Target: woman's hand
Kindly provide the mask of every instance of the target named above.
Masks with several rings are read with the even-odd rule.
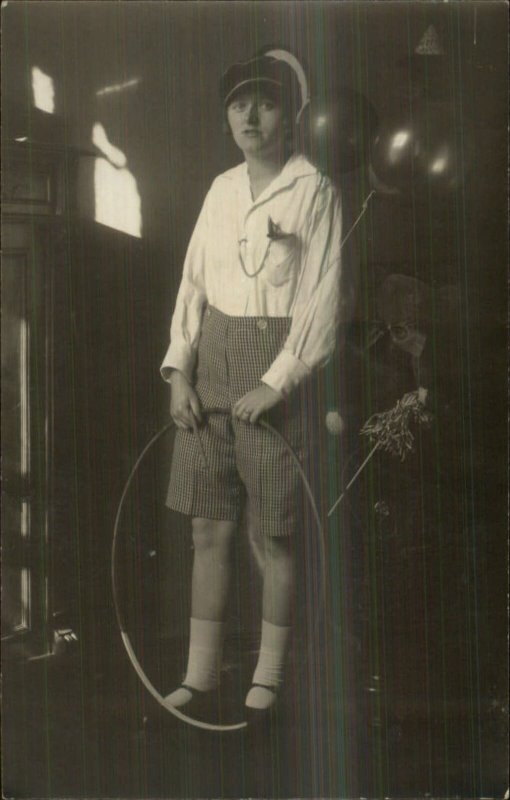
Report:
[[[282,398],[282,395],[267,385],[262,383],[260,386],[244,395],[233,407],[233,415],[242,421],[253,424],[257,422],[261,414],[275,406]]]
[[[170,414],[177,427],[181,429],[186,430],[193,427],[193,417],[199,424],[202,420],[200,401],[194,389],[183,374],[177,370],[172,373],[171,380],[171,391]]]

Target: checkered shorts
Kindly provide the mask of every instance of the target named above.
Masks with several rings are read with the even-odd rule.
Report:
[[[193,431],[176,431],[167,505],[171,508],[193,517],[222,520],[238,520],[244,500],[248,496],[253,517],[262,536],[287,536],[296,530],[301,513],[301,478],[287,449],[273,434],[260,426],[234,419],[231,414],[210,414],[199,429],[200,440],[207,460],[207,468],[204,463]],[[220,408],[228,410],[246,393],[260,385],[260,380],[282,348],[290,327],[290,318],[231,317],[209,306],[205,311],[198,351],[195,389],[204,408]],[[288,441],[301,459],[304,455],[304,439],[299,396],[298,390],[291,399],[279,403],[265,417]]]

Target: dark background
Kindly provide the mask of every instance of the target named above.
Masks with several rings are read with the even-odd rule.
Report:
[[[33,302],[44,316],[40,367],[50,427],[37,441],[52,453],[40,493],[49,510],[49,534],[36,555],[48,580],[48,618],[41,623],[50,639],[57,624],[74,630],[78,642],[38,661],[35,645],[4,645],[4,795],[20,797],[151,797],[502,796],[506,786],[506,415],[505,388],[507,160],[507,8],[505,3],[9,3],[2,6],[4,145],[23,133],[56,155],[67,206],[41,233],[34,221]],[[315,650],[299,667],[294,653],[292,687],[277,728],[244,734],[203,734],[161,715],[133,673],[119,639],[110,587],[110,547],[118,499],[137,454],[167,420],[168,391],[158,375],[187,241],[211,178],[240,160],[223,129],[217,82],[224,67],[272,42],[290,48],[307,64],[312,92],[331,99],[337,87],[347,87],[369,98],[382,124],[407,114],[415,86],[410,55],[431,23],[445,48],[444,69],[430,75],[445,107],[462,113],[469,153],[463,182],[455,193],[375,195],[348,251],[361,275],[360,301],[345,350],[320,380],[318,416],[340,404],[349,427],[340,443],[323,430],[313,474],[324,512],[360,459],[359,424],[421,383],[429,389],[434,427],[418,435],[414,453],[403,463],[385,453],[376,458],[326,532],[328,614],[316,631]],[[172,689],[183,663],[190,552],[183,523],[161,510],[170,447],[161,440],[146,464],[130,499],[125,526],[124,601],[134,642],[158,688]],[[446,285],[456,288],[452,307],[434,303],[418,380],[409,357],[385,337],[367,350],[366,334],[377,314],[378,286],[395,272],[419,278],[436,292]],[[93,170],[98,153],[90,141],[94,123],[102,123],[111,143],[123,151],[141,197],[142,236],[138,239],[94,222]],[[347,228],[370,190],[366,164],[340,176]],[[241,545],[240,595],[231,622],[251,620],[258,593],[255,571]],[[33,65],[54,78],[56,108],[51,120],[33,108],[30,84]],[[124,91],[97,95],[98,90],[135,79],[140,82]],[[237,648],[249,662],[251,636]]]

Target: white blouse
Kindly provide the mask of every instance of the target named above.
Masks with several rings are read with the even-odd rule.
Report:
[[[342,274],[341,249],[341,210],[339,197],[331,182],[317,171],[304,156],[296,155],[290,158],[280,173],[253,202],[246,162],[229,170],[215,179],[206,197],[188,248],[170,331],[170,344],[161,367],[162,378],[169,380],[172,369],[179,369],[191,380],[194,370],[204,308],[207,303],[230,316],[277,317],[292,317],[290,331],[283,348],[261,380],[286,396],[316,367],[326,362],[334,350],[337,324],[348,319],[353,299],[353,286],[347,286]]]

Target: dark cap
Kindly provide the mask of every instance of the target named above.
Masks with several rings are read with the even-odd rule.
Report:
[[[220,93],[225,106],[238,91],[252,84],[264,84],[276,90],[282,90],[287,93],[299,93],[299,85],[294,72],[285,61],[263,54],[244,62],[235,63],[226,70],[220,82]]]

